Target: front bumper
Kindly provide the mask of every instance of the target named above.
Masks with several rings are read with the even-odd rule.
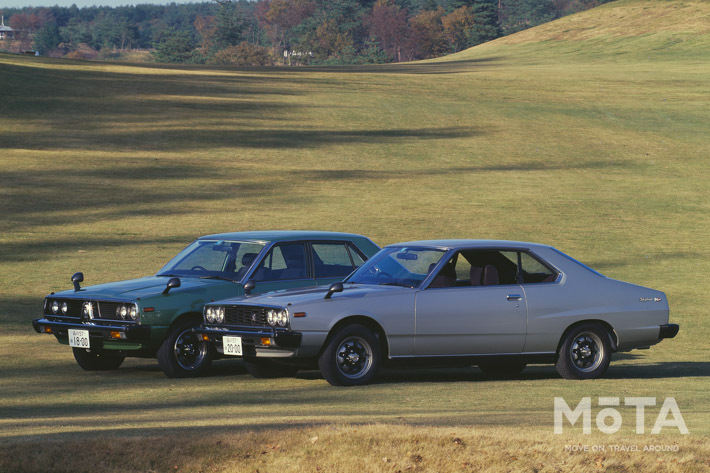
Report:
[[[214,328],[201,326],[193,330],[196,334],[209,336],[209,341],[219,353],[223,353],[222,337],[227,336],[234,336],[242,338],[243,352],[245,356],[258,356],[289,357],[293,356],[301,344],[302,334],[288,330],[282,330],[263,328],[246,329],[232,328]],[[267,339],[269,340],[268,344],[263,342]]]
[[[665,324],[660,326],[659,335],[659,340],[667,338],[674,338],[677,334],[679,330],[679,325],[675,324]]]
[[[52,320],[45,318],[33,319],[32,325],[37,333],[45,333],[52,334],[58,337],[67,337],[69,329],[82,330],[88,330],[91,341],[119,341],[131,343],[139,343],[148,341],[150,337],[151,327],[135,324],[126,325],[118,324],[94,324],[56,320]]]

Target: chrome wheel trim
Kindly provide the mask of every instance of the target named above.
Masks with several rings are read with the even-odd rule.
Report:
[[[335,353],[336,359],[336,365],[339,373],[349,379],[358,379],[364,376],[370,371],[373,361],[372,349],[369,343],[364,339],[360,337],[348,337],[340,343]]]
[[[576,335],[570,347],[569,355],[573,364],[577,370],[587,373],[592,372],[597,369],[601,365],[605,355],[603,342],[596,333],[584,331]]]
[[[180,367],[186,370],[194,370],[199,368],[204,361],[207,355],[207,345],[199,339],[197,335],[190,328],[180,333],[176,339],[174,347],[174,353],[176,361]]]

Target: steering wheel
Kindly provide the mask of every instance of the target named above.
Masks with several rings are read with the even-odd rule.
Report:
[[[197,270],[206,271],[208,270],[202,266],[198,265],[192,266],[191,271]]]

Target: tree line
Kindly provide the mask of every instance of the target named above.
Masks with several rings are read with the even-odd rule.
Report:
[[[150,51],[148,58],[162,62],[249,65],[288,64],[355,64],[397,62],[436,57],[462,50],[490,40],[547,22],[559,17],[596,6],[610,0],[257,0],[216,0],[203,3],[109,7],[63,7],[4,9],[5,23],[14,29],[14,37],[0,41],[0,49],[18,51],[31,49],[47,55],[75,58],[119,58],[128,51],[143,50]]]

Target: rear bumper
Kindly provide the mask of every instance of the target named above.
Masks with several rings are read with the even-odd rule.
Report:
[[[134,324],[128,325],[114,324],[106,325],[90,324],[52,320],[44,318],[33,319],[32,325],[37,333],[46,333],[54,335],[58,337],[67,337],[69,329],[82,330],[88,330],[90,339],[113,341],[122,341],[134,343],[148,342],[152,327]]]
[[[223,353],[223,347],[222,340],[224,336],[234,336],[242,338],[244,356],[288,357],[292,357],[301,344],[302,334],[288,330],[264,329],[239,329],[211,328],[202,326],[192,330],[199,335],[208,335],[209,341],[219,353]],[[269,339],[269,345],[264,344],[262,339]]]
[[[660,326],[659,335],[659,340],[662,340],[666,338],[674,338],[677,334],[679,330],[679,325],[675,324],[665,324]]]

